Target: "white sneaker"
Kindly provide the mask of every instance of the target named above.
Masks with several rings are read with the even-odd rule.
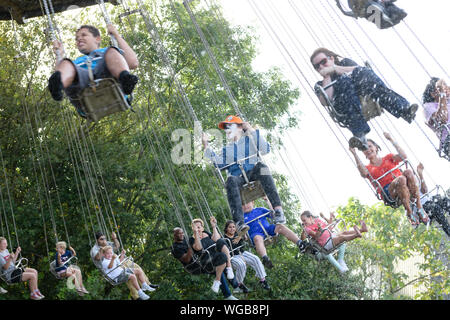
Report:
[[[349,269],[346,264],[344,260],[338,260],[339,265],[340,263],[341,268],[338,270],[342,273],[346,273],[345,272],[349,271]]]
[[[227,300],[240,300],[232,295],[231,295],[226,298],[224,299]]]
[[[138,291],[139,298],[143,299],[141,300],[146,300],[150,299],[150,297],[142,291],[142,289]]]
[[[145,283],[146,284],[142,284],[142,289],[143,291],[147,291],[151,292],[157,290],[151,287],[147,284]]]
[[[6,294],[8,291],[1,287],[0,288],[0,294]]]
[[[220,288],[221,282],[216,280],[215,279],[211,288],[213,292],[218,293]]]
[[[234,279],[235,275],[234,277],[234,273],[232,267],[226,267],[227,279],[231,280]]]

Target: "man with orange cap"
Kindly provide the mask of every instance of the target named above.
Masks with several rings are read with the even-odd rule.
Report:
[[[226,183],[227,196],[233,218],[236,224],[237,234],[242,235],[250,229],[244,222],[244,216],[240,193],[240,188],[246,183],[237,161],[242,163],[244,170],[249,181],[254,181],[259,180],[275,211],[274,220],[276,224],[285,224],[285,219],[280,200],[275,184],[269,169],[265,164],[259,161],[259,155],[267,154],[270,150],[270,145],[261,134],[259,130],[255,130],[248,122],[244,122],[239,116],[230,115],[223,121],[219,123],[219,128],[225,131],[229,143],[223,148],[221,155],[216,155],[213,150],[209,147],[207,136],[203,134],[202,140],[205,151],[205,157],[211,160],[219,169],[226,168],[228,175]]]

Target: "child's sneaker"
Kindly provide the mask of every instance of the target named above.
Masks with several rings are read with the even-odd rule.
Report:
[[[33,300],[39,300],[43,299],[43,296],[38,295],[37,293],[34,293],[30,295],[30,298]]]
[[[144,291],[148,291],[151,292],[157,290],[153,288],[148,285],[149,284],[144,283],[142,286],[142,290]]]
[[[61,101],[63,98],[63,85],[61,81],[61,72],[59,71],[55,71],[51,76],[48,81],[48,88],[50,92],[53,99],[57,101]]]
[[[137,76],[132,74],[127,71],[122,71],[119,76],[119,83],[121,84],[124,94],[128,95],[131,94],[134,88],[138,81],[139,80]]]
[[[230,267],[226,267],[225,272],[226,270],[227,278],[228,279],[230,280],[234,279],[235,276],[234,275],[233,269]]]
[[[218,293],[220,288],[221,282],[216,280],[215,279],[211,288],[213,292]]]
[[[142,289],[138,291],[139,298],[143,300],[147,300],[151,298],[143,292]]]
[[[240,300],[232,295],[231,295],[226,298],[224,299],[227,300]]]

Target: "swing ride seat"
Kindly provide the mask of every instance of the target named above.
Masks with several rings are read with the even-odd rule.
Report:
[[[86,114],[86,118],[91,121],[97,122],[101,119],[107,116],[118,112],[125,111],[131,108],[120,87],[119,83],[113,78],[95,79],[93,84],[82,90],[82,91],[78,98],[81,105],[81,110]]]
[[[346,242],[342,242],[338,245],[336,246],[332,245],[331,249],[327,249],[323,248],[328,244],[329,241],[333,241],[331,236],[332,230],[330,229],[333,229],[342,221],[344,220],[340,219],[336,219],[322,230],[321,235],[326,231],[330,232],[330,237],[324,245],[325,246],[321,246],[312,236],[308,235],[307,236],[308,241],[312,248],[316,249],[318,251],[324,255],[327,255],[332,254],[338,250],[341,245]]]
[[[386,193],[381,185],[379,181],[383,178],[397,170],[397,169],[401,171],[400,168],[404,166],[408,169],[408,165],[414,173],[416,175],[410,163],[407,159],[405,159],[395,167],[385,173],[376,179],[370,178],[371,183],[375,188],[375,192],[378,199],[384,202],[384,204],[391,207],[395,209],[401,206],[402,205],[400,200],[398,199],[394,199],[387,194]],[[380,190],[381,194],[378,192],[376,190]]]
[[[244,158],[240,159],[236,161],[221,168],[216,167],[219,171],[219,173],[235,164],[238,165],[242,173],[242,176],[246,182],[241,186],[240,191],[241,201],[242,205],[246,204],[253,201],[266,196],[266,195],[260,181],[259,180],[253,181],[249,181],[249,180],[242,164],[247,160],[253,157],[259,157],[258,153]],[[225,183],[221,174],[218,175],[222,178],[222,182]],[[260,162],[258,161],[255,165],[256,165]]]
[[[264,227],[260,220],[262,218],[266,216],[267,216],[271,219],[273,215],[273,210],[270,211],[260,215],[257,217],[251,220],[246,222],[247,225],[255,221],[258,221],[258,223],[263,231],[265,235],[264,243],[265,247],[275,243],[278,239],[278,233],[273,236],[269,235],[267,231]],[[248,233],[247,231],[247,235],[250,240],[250,238],[249,231]],[[249,241],[251,242],[253,247],[254,247],[253,241]]]
[[[15,265],[15,269],[21,269],[23,272],[26,267],[27,267],[28,263],[28,259],[24,258],[20,258],[16,263]],[[14,280],[17,277],[22,275],[18,275],[13,278],[9,279],[5,276],[7,275],[2,272],[0,274],[0,278],[8,285],[12,285],[16,283]]]
[[[214,244],[205,249],[203,248],[201,253],[199,254],[194,254],[192,258],[192,261],[184,266],[184,270],[189,273],[192,274],[201,274],[202,272],[203,271],[209,274],[213,274],[215,272],[215,268],[213,264],[212,263],[212,258],[211,254],[208,250],[216,246],[216,244]],[[196,267],[193,270],[192,267]]]
[[[232,258],[234,255],[238,255],[239,253],[239,250],[245,246],[245,244],[244,244],[233,249],[231,249],[232,247],[232,243],[231,239],[227,238],[224,237],[223,239],[228,243],[227,245],[229,249],[230,255]],[[234,253],[237,251],[238,253]]]
[[[327,96],[326,90],[331,87],[335,84],[337,80],[335,80],[323,87],[317,84],[315,87],[322,97],[325,99],[326,103],[325,107],[332,119],[342,127],[347,128],[347,126],[341,121],[337,119],[346,117],[346,115],[336,111],[333,101]],[[366,121],[370,121],[371,119],[381,115],[383,110],[379,104],[374,100],[368,96],[360,96],[359,98],[360,100],[362,113]],[[365,66],[370,69],[372,69],[369,63],[365,61]]]
[[[56,262],[54,259],[50,264],[50,271],[55,277],[55,278],[59,280],[64,279],[56,270]],[[73,256],[68,259],[68,260],[64,262],[62,266],[69,266],[74,267],[77,265],[71,261],[74,259],[77,260],[79,259],[75,256]]]
[[[116,281],[109,276],[109,274],[118,268],[125,270],[125,267],[122,265],[126,262],[130,260],[133,262],[133,261],[132,257],[125,257],[119,264],[119,265],[107,273],[102,268],[97,265],[95,261],[94,262],[93,260],[94,264],[101,273],[104,279],[108,282],[113,286],[115,286],[119,285],[128,281],[128,279],[124,279],[121,281]]]

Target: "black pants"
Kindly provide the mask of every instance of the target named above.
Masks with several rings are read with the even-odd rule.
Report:
[[[258,162],[255,167],[246,173],[249,181],[255,181],[259,180],[265,193],[270,201],[273,207],[281,206],[281,202],[272,176],[268,167],[265,164]],[[227,196],[234,222],[244,222],[244,214],[242,208],[242,202],[240,192],[241,187],[245,184],[245,180],[243,176],[229,176],[226,183]]]

